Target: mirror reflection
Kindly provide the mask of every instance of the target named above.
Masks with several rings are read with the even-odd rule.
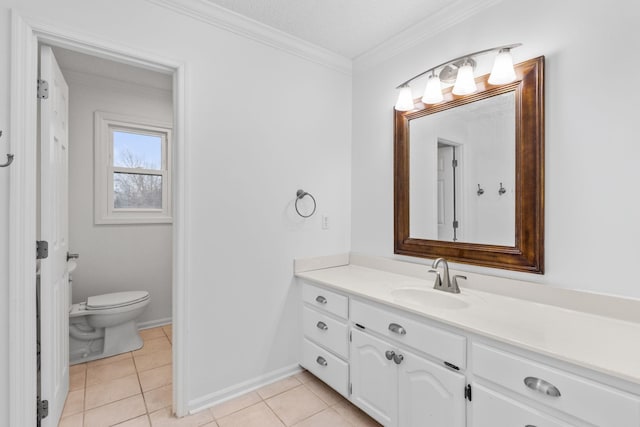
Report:
[[[515,246],[516,166],[515,91],[506,93],[410,120],[409,125],[410,157],[409,174],[410,208],[409,234],[410,238],[507,246]]]

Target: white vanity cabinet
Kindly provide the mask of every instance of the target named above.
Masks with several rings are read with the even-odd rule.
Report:
[[[349,370],[348,358],[349,336],[347,321],[348,317],[348,297],[326,289],[308,284],[304,284],[302,291],[302,319],[304,336],[302,346],[302,358],[300,364],[320,379],[344,396],[348,398]]]
[[[387,310],[355,300],[351,300],[351,320],[354,325],[351,335],[351,401],[386,427],[397,426],[405,427],[432,426],[465,427],[465,376],[452,368],[444,367],[445,358],[464,364],[465,338],[415,321],[392,310]],[[416,350],[424,352],[432,349],[443,361],[438,363],[418,355],[402,343],[413,343]]]
[[[472,427],[494,427],[520,425],[539,427],[554,427],[567,425],[549,415],[552,412],[572,421],[570,425],[614,427],[640,427],[640,397],[542,363],[524,356],[516,354],[482,343],[474,342],[471,346],[472,367],[475,378],[484,384],[471,384],[474,391]],[[494,410],[503,415],[496,417]]]
[[[585,369],[517,346],[501,343],[498,337],[484,337],[470,331],[449,326],[403,309],[395,303],[391,306],[369,299],[364,295],[304,283],[302,287],[303,354],[300,364],[386,427],[640,427],[640,386]]]

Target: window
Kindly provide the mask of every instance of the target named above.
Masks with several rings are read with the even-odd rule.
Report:
[[[141,119],[102,112],[95,112],[95,224],[168,223],[172,221],[171,210],[171,128],[168,124],[145,119]]]

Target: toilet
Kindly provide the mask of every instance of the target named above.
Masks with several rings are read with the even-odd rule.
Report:
[[[69,357],[71,365],[86,362],[142,348],[143,342],[138,332],[136,321],[150,301],[150,294],[145,291],[130,291],[113,293],[89,297],[86,302],[72,304],[69,313],[69,342],[70,348]]]

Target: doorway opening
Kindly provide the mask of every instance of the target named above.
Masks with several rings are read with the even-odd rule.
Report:
[[[63,239],[64,217],[69,215],[70,205],[64,201],[68,187],[57,185],[69,178],[41,167],[38,159],[47,157],[53,165],[64,164],[64,153],[69,154],[70,145],[64,143],[64,133],[58,124],[70,121],[57,104],[45,114],[38,109],[38,98],[48,89],[40,82],[34,84],[41,72],[40,47],[46,46],[111,62],[161,74],[171,83],[170,110],[173,146],[166,151],[172,162],[172,183],[166,186],[172,190],[166,199],[172,202],[173,223],[168,245],[169,259],[170,308],[168,317],[142,320],[142,327],[158,326],[143,333],[150,339],[161,338],[148,336],[162,332],[167,341],[171,337],[168,357],[173,363],[166,368],[173,383],[165,393],[165,401],[172,400],[166,410],[179,416],[186,415],[184,362],[181,349],[186,345],[185,336],[181,329],[185,312],[183,305],[186,300],[184,249],[185,245],[184,200],[185,189],[184,104],[184,64],[79,35],[28,22],[12,10],[11,144],[16,156],[11,173],[9,218],[10,228],[9,245],[15,249],[11,255],[9,277],[10,311],[9,316],[11,345],[9,349],[10,371],[9,386],[11,390],[9,419],[11,425],[37,425],[38,415],[50,414],[40,424],[46,427],[57,425],[69,385],[69,306],[71,302],[68,282],[69,258],[74,259],[67,247],[74,239]],[[48,257],[37,262],[33,253],[34,240],[50,231],[41,228],[48,220],[51,224],[46,226],[55,231]],[[42,118],[47,114],[54,119],[50,134],[57,149],[39,153]],[[40,351],[50,360],[42,363],[42,396],[37,393],[37,355]],[[42,320],[36,317],[36,277],[42,281]],[[166,180],[164,172],[135,170],[133,175],[159,175]],[[125,307],[131,301],[128,296],[125,302],[98,303],[98,309],[105,305]],[[42,349],[38,348],[36,326],[42,322],[42,330]],[[81,263],[88,255],[81,253],[74,274],[80,275]],[[55,92],[58,81],[52,78],[48,90]],[[162,329],[169,320],[174,326],[167,333]],[[43,286],[47,276],[55,286]],[[89,354],[102,347],[99,343],[90,349]],[[84,385],[89,385],[88,366]],[[117,240],[109,232],[105,239]],[[88,126],[92,130],[95,124],[92,119]],[[93,178],[83,184],[93,185]],[[135,263],[136,258],[129,258],[128,263]],[[43,347],[48,339],[48,351]],[[62,271],[54,266],[63,265]],[[145,299],[137,298],[135,304]],[[87,363],[101,362],[97,359]],[[49,400],[47,409],[44,400]]]
[[[451,241],[460,241],[463,237],[463,230],[462,226],[464,222],[460,220],[463,209],[462,203],[463,199],[462,195],[462,191],[464,187],[462,182],[463,176],[462,171],[464,166],[462,162],[463,157],[462,152],[463,147],[461,144],[448,140],[439,137],[437,141],[437,208],[438,240]]]
[[[150,410],[171,406],[171,346],[172,244],[171,161],[173,114],[172,76],[54,46],[40,45],[40,80],[49,83],[48,98],[40,100],[40,171],[39,240],[50,242],[50,260],[42,262],[41,307],[41,367],[56,374],[43,376],[43,396],[48,396],[51,419],[88,416],[88,411],[136,395],[153,397],[153,404],[146,405]],[[143,372],[155,368],[156,382],[140,381]],[[117,386],[117,391],[107,396],[102,389]],[[53,310],[60,310],[68,314],[58,319]]]

